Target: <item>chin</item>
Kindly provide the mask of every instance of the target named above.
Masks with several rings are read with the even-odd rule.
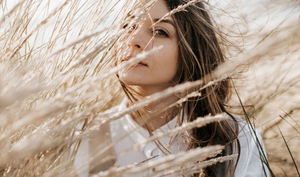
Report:
[[[142,83],[140,82],[144,80],[143,79],[139,77],[136,77],[136,73],[130,73],[132,72],[124,73],[120,72],[118,73],[119,77],[120,81],[121,81],[128,85],[138,85]]]
[[[140,82],[137,81],[132,79],[125,76],[125,77],[121,75],[119,75],[119,77],[120,81],[126,84],[126,85],[130,85],[135,86],[140,85]]]

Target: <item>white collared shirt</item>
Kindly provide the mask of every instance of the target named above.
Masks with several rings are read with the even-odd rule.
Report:
[[[150,158],[156,157],[150,160],[156,160],[166,155],[157,146],[154,142],[150,142],[136,149],[131,149],[134,145],[146,141],[150,136],[146,130],[133,121],[129,114],[123,117],[110,123],[110,133],[113,142],[117,142],[113,147],[118,166],[124,166],[145,161]],[[265,176],[263,170],[261,161],[259,157],[259,153],[254,140],[253,135],[249,129],[248,124],[244,121],[238,118],[240,127],[239,139],[241,147],[240,158],[235,173],[235,177],[261,177]],[[165,137],[160,139],[160,143],[165,147],[173,154],[184,151],[186,151],[187,147],[182,138]],[[177,116],[160,128],[153,132],[154,135],[166,132],[176,127]],[[82,141],[82,142],[77,153],[82,155],[75,158],[75,167],[80,165],[78,161],[84,162],[82,157],[88,150],[88,142]],[[120,111],[126,108],[127,99],[124,99],[121,104],[111,109],[111,112],[115,112]],[[261,137],[256,129],[255,130],[258,138],[264,149]],[[84,172],[78,176],[87,177],[88,173]],[[130,177],[137,177],[142,175],[140,174],[135,174]]]
[[[131,150],[124,154],[122,152],[126,150],[131,149],[135,144],[139,144],[144,142],[151,137],[147,131],[141,127],[134,121],[132,119],[130,115],[127,115],[117,120],[110,123],[110,131],[113,142],[119,142],[114,145],[114,150],[117,160],[118,166],[125,166],[130,164],[139,163],[146,160],[146,159],[153,158],[152,160],[156,160],[160,158],[166,156],[158,147],[154,142],[150,142],[134,150]],[[179,152],[186,151],[187,147],[183,141],[182,137],[162,137],[159,141],[163,146],[167,148],[170,153],[175,154]],[[154,135],[158,135],[168,131],[176,127],[177,116],[163,126],[153,132]],[[118,112],[126,108],[126,99],[118,106]],[[132,176],[139,176],[138,174]]]

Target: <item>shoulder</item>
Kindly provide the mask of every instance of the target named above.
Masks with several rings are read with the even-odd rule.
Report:
[[[265,176],[269,176],[264,171],[268,172],[267,168],[266,167],[262,161],[267,160],[265,148],[263,143],[262,138],[257,129],[252,125],[243,120],[239,117],[237,117],[238,125],[238,138],[240,145],[240,155],[236,170],[235,176],[258,176],[256,177]]]
[[[86,136],[83,137],[77,151],[76,156],[74,162],[74,167],[78,172],[78,176],[82,177],[86,177],[93,173],[93,172],[98,171],[102,169],[106,169],[115,163],[115,158],[108,160],[100,165],[98,162],[105,157],[114,157],[114,153],[112,148],[106,148],[112,143],[110,129],[111,123],[101,124],[101,128],[95,129]],[[119,111],[123,109],[122,106],[125,104],[123,99],[122,103],[107,110],[102,113],[98,114],[97,118],[89,122],[87,129],[97,125],[98,127],[99,121],[103,121],[103,118],[107,119],[112,116]],[[82,125],[81,124],[76,132],[76,134],[81,133],[81,129]],[[107,149],[99,155],[98,149]],[[90,163],[84,163],[88,161]],[[116,122],[118,121],[113,121]]]
[[[239,117],[237,118],[238,126],[238,138],[240,142],[241,148],[245,148],[247,147],[248,149],[253,147],[253,148],[257,146],[263,146],[263,143],[262,138],[259,132],[253,125],[248,123],[244,120]]]

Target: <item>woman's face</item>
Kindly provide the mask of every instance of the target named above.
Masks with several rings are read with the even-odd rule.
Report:
[[[121,71],[118,74],[120,79],[127,84],[138,86],[150,93],[154,93],[163,90],[172,85],[171,81],[175,76],[177,72],[178,58],[178,42],[176,29],[172,18],[168,17],[160,22],[156,26],[151,27],[152,24],[169,12],[168,8],[163,0],[158,0],[146,15],[146,18],[136,27],[131,27],[129,38],[126,44],[126,48],[124,53],[119,60],[120,63],[134,57],[143,51],[148,51],[155,47],[162,46],[164,47],[157,52],[151,55],[149,55],[139,63],[129,69]],[[138,15],[140,11],[136,10],[133,15]]]

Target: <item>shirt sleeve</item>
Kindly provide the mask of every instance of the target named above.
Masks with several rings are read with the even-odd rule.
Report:
[[[244,123],[240,128],[239,139],[241,147],[240,153],[240,157],[237,166],[235,176],[238,177],[265,177],[265,176],[269,177],[269,171],[267,167],[262,160],[262,156],[266,157],[266,153],[264,145],[262,141],[262,139],[258,131],[254,127],[254,131],[252,131],[247,123]]]

